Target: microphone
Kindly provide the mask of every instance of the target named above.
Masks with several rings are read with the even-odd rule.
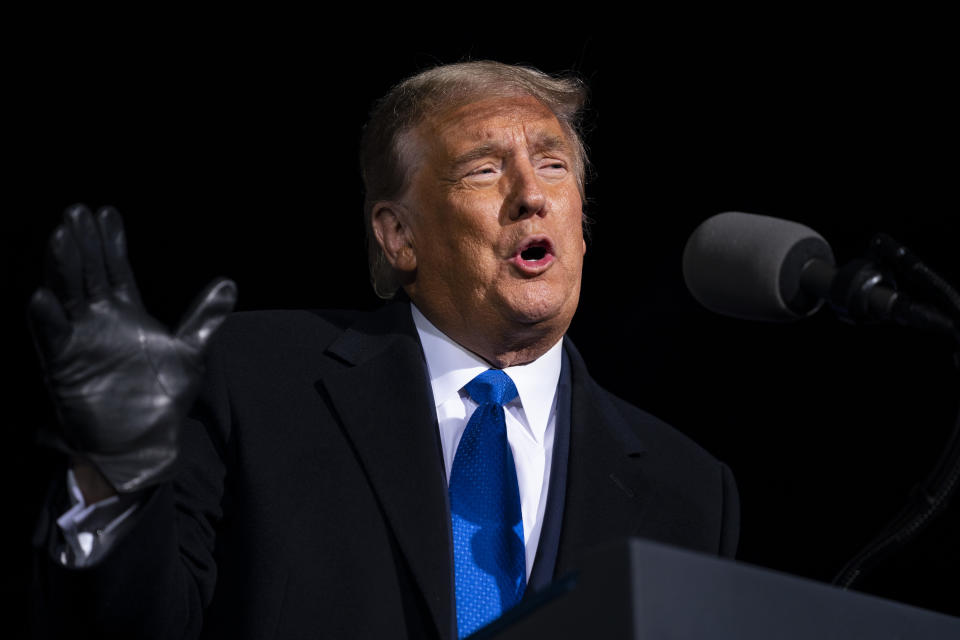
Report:
[[[857,260],[837,269],[831,247],[817,231],[796,222],[741,212],[726,212],[709,218],[697,227],[688,240],[683,253],[683,273],[689,291],[700,304],[717,313],[743,319],[770,321],[789,321],[814,314],[826,300],[842,318],[852,321],[879,320],[947,333],[955,338],[956,330],[951,319],[937,310],[914,302],[899,292],[882,284],[883,276],[869,261]]]
[[[935,308],[915,303],[900,292],[882,284],[883,274],[868,260],[855,260],[837,269],[830,246],[816,231],[795,222],[739,212],[727,212],[711,217],[693,231],[683,252],[683,275],[693,298],[712,311],[738,318],[779,321],[801,318],[816,312],[826,300],[843,319],[893,321],[908,326],[940,332],[960,343],[960,335],[952,319]],[[943,456],[897,516],[849,562],[832,581],[847,589],[894,550],[903,547],[946,509],[960,484],[960,423],[958,419]],[[955,307],[960,314],[960,294],[920,262],[915,256],[887,236],[875,236],[872,249],[882,263],[919,275],[934,286],[947,308]]]
[[[803,289],[800,285],[804,268],[813,261],[817,264],[818,284],[835,265],[833,253],[828,243],[815,231],[798,223],[771,217],[738,212],[728,212],[713,216],[698,226],[687,241],[683,255],[683,273],[688,288],[695,299],[705,307],[717,313],[744,319],[781,321],[792,320],[812,314],[821,307],[823,297]]]

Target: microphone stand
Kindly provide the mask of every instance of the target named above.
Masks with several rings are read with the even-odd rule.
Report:
[[[853,587],[864,575],[892,553],[902,548],[946,510],[960,483],[960,413],[958,415],[946,447],[933,469],[922,482],[915,486],[902,510],[883,527],[879,533],[845,565],[831,582],[845,589]],[[871,242],[871,250],[877,260],[893,270],[896,278],[922,286],[945,307],[955,328],[960,323],[960,294],[944,279],[924,264],[911,252],[888,236],[879,233]],[[960,369],[960,354],[954,353],[954,364]],[[960,342],[960,337],[955,329],[951,332],[955,342]]]

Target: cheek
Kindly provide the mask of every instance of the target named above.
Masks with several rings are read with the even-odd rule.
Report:
[[[419,263],[421,272],[430,272],[435,279],[455,284],[459,288],[474,289],[473,283],[484,278],[490,267],[490,244],[480,231],[454,215],[443,222],[419,233],[419,249],[418,254],[423,256]]]
[[[497,216],[498,208],[490,205],[481,198],[473,198],[448,209],[439,229],[437,239],[445,244],[448,252],[455,254],[469,265],[475,265],[473,269],[480,269],[480,263],[489,259],[490,252],[496,250],[501,230]]]
[[[571,182],[558,189],[554,197],[557,212],[563,216],[565,224],[575,219],[578,223],[582,220],[583,212],[583,204],[578,190],[574,183]]]
[[[562,222],[562,235],[569,251],[576,252],[582,257],[586,250],[586,244],[583,232],[583,214],[582,209],[579,204],[579,197],[574,204],[565,210]]]

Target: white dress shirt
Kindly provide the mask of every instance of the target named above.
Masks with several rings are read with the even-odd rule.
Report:
[[[507,437],[516,466],[522,515],[526,557],[526,577],[529,578],[539,541],[546,506],[556,420],[556,395],[562,360],[562,339],[541,357],[528,364],[503,369],[518,389],[518,398],[504,406]],[[434,399],[448,484],[457,447],[468,422],[477,405],[464,390],[464,386],[481,373],[491,368],[490,364],[453,341],[433,325],[415,306],[411,304],[414,322],[423,348]]]

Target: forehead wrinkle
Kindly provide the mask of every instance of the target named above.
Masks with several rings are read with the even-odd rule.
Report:
[[[512,154],[512,150],[506,145],[496,142],[487,142],[478,145],[454,157],[450,163],[452,168],[457,169],[465,165],[486,157],[506,157]],[[570,147],[564,137],[542,132],[528,138],[527,147],[529,155],[533,156],[538,154],[555,152],[570,153]]]
[[[407,165],[415,174],[421,167],[433,165],[432,171],[440,178],[451,181],[464,165],[486,157],[508,158],[522,146],[530,156],[558,151],[570,156],[574,155],[567,133],[554,112],[530,95],[515,96],[499,96],[478,101],[469,101],[433,113],[407,132],[405,150],[413,157]],[[428,156],[433,158],[433,162],[426,161]]]
[[[530,134],[524,126],[524,136],[528,153],[534,155],[558,151],[569,154],[571,150],[566,137],[548,131],[538,130]],[[483,142],[465,151],[454,156],[451,161],[451,165],[455,168],[479,159],[489,156],[505,157],[512,154],[512,145],[508,144],[501,140],[494,139]],[[488,131],[486,132],[477,132],[476,138],[495,138],[494,132]]]
[[[443,135],[456,130],[468,132],[469,137],[478,140],[490,137],[489,125],[490,121],[498,121],[497,129],[514,127],[534,119],[557,120],[556,115],[544,104],[532,96],[526,95],[508,95],[503,96],[493,96],[482,99],[463,102],[439,111],[428,118],[436,132]]]
[[[451,128],[474,129],[474,135],[483,137],[483,122],[493,119],[502,119],[507,126],[518,124],[528,118],[530,113],[539,111],[543,117],[555,116],[551,110],[533,96],[525,95],[488,97],[456,104],[434,114],[431,118],[439,131]]]
[[[559,151],[567,154],[571,154],[571,148],[569,143],[564,135],[559,135],[541,130],[528,137],[528,145],[531,155],[542,153],[555,152]]]

